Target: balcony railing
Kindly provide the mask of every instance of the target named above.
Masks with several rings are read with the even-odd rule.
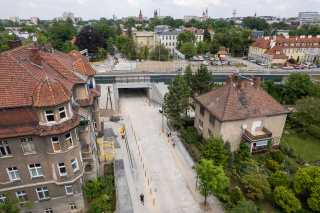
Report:
[[[250,132],[247,130],[246,129],[244,133],[247,137],[247,138],[251,140],[252,141],[260,140],[262,139],[271,138],[272,136],[272,132],[267,129],[264,127],[259,131],[254,132],[254,134]]]

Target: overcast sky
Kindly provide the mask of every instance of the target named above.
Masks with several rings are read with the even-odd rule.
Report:
[[[152,17],[154,9],[160,9],[160,16],[171,16],[175,18],[183,18],[184,15],[192,15],[201,16],[207,6],[210,18],[227,18],[232,16],[232,11],[235,7],[238,11],[237,16],[241,17],[246,16],[253,16],[256,11],[258,17],[267,15],[279,17],[296,17],[300,11],[316,11],[320,6],[320,0],[266,0],[262,1],[254,0],[169,0],[82,0],[0,0],[0,19],[7,19],[13,15],[18,16],[22,19],[28,19],[33,16],[39,17],[41,19],[52,19],[55,17],[62,16],[63,11],[70,11],[74,13],[75,17],[81,17],[85,20],[90,19],[99,19],[100,17],[111,18],[114,13],[118,18],[130,16],[138,16],[141,8],[143,16]]]

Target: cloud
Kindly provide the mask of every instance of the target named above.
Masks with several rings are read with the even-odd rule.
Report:
[[[36,6],[37,5],[32,2],[28,2],[30,1],[26,2],[20,2],[19,5],[20,7],[25,8],[35,8]]]

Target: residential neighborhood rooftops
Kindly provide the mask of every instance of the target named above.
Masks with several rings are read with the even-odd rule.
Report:
[[[290,112],[287,109],[279,103],[270,95],[266,91],[260,87],[260,78],[257,78],[255,82],[251,79],[243,79],[236,75],[231,76],[233,77],[228,76],[227,84],[211,91],[196,97],[196,100],[204,107],[208,110],[216,117],[220,120],[224,121],[246,119],[246,118],[263,116],[270,116],[280,114],[286,114]]]

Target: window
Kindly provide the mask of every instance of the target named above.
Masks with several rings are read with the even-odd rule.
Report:
[[[294,46],[294,43],[290,43],[290,46]]]
[[[175,44],[173,41],[172,43],[173,47]]]
[[[61,146],[60,145],[59,138],[57,137],[53,137],[51,138],[54,151],[54,152],[58,152],[61,151]]]
[[[45,208],[45,213],[53,213],[53,212],[52,208],[47,208],[46,210]]]
[[[0,148],[1,156],[10,155],[11,155],[11,152],[9,147],[7,141],[0,141]]]
[[[285,43],[285,46],[288,46],[288,43]]]
[[[209,121],[209,122],[214,128],[215,122],[215,117],[214,116],[210,114]]]
[[[20,141],[22,148],[24,153],[30,153],[35,152],[35,147],[33,142],[33,138],[31,137],[27,138],[21,138]]]
[[[94,128],[96,129],[97,127],[97,123],[95,119],[93,119]]]
[[[168,40],[168,36],[166,36],[166,40]]]
[[[15,181],[19,181],[20,179],[19,173],[16,167],[11,167],[7,168],[8,175],[10,179],[11,182]]]
[[[168,46],[168,43],[166,41],[166,46]]]
[[[68,133],[65,135],[66,139],[68,148],[72,148],[73,147],[73,143],[71,133]]]
[[[300,46],[300,43],[296,43],[296,46]]]
[[[67,172],[65,166],[65,164],[63,163],[58,163],[58,168],[60,176],[67,176]]]
[[[47,199],[50,198],[49,193],[47,187],[43,187],[41,188],[37,188],[36,190],[38,197],[39,200]],[[50,207],[49,210],[50,208],[52,212],[52,210]]]
[[[164,36],[162,36],[163,41],[164,40]]]
[[[171,46],[171,42],[169,42],[169,46]]]
[[[2,204],[5,200],[6,199],[5,194],[0,194],[0,202],[2,202]]]
[[[199,121],[199,129],[202,130],[203,128],[203,123],[200,119]]]
[[[70,204],[70,209],[72,210],[76,210],[76,204]]]
[[[280,51],[276,51],[276,54],[279,55],[280,53]]]
[[[200,106],[200,113],[203,117],[204,116],[205,108],[202,106]]]
[[[60,120],[61,119],[63,119],[67,117],[66,115],[66,111],[65,107],[63,107],[59,109]]]
[[[47,120],[47,122],[54,122],[55,120],[54,119],[54,115],[53,111],[45,111],[45,115]]]
[[[302,43],[302,46],[305,46],[306,44],[307,43]]]
[[[25,191],[17,191],[16,194],[17,199],[18,198],[20,202],[19,201],[20,204],[25,203],[26,200],[27,202],[27,197]]]
[[[42,177],[43,175],[43,174],[40,164],[32,164],[27,167],[29,167],[29,171],[32,178],[37,177]]]
[[[210,129],[208,129],[208,134],[207,138],[211,138],[210,137],[212,133]]]
[[[65,185],[66,194],[68,195],[72,195],[73,193],[72,185],[70,184],[66,184],[68,185]]]
[[[171,36],[169,36],[169,40],[171,40]]]
[[[73,168],[73,172],[75,172],[79,170],[77,159],[78,158],[75,158],[71,160],[72,168]]]

